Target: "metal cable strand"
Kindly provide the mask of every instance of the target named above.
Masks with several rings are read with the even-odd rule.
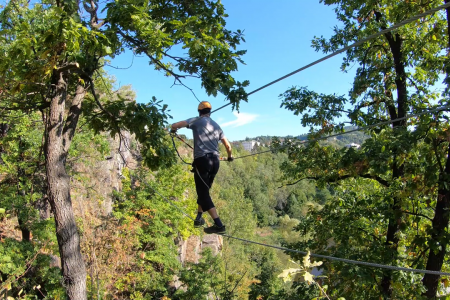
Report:
[[[178,156],[184,164],[188,165],[192,165],[192,163],[189,163],[184,160],[181,156],[177,148],[174,140],[174,136],[173,134],[170,134],[172,141],[173,147],[176,152]],[[193,148],[177,135],[174,135],[179,139],[184,143],[189,146],[193,149]]]
[[[430,113],[438,112],[443,110],[450,109],[450,104],[445,106],[441,106],[434,109],[426,110],[419,113],[414,114],[392,120],[389,120],[370,125],[362,127],[339,133],[326,136],[300,142],[298,145],[304,144],[317,141],[339,136],[345,135],[351,133],[368,129],[400,121],[419,116]],[[271,149],[273,150],[268,150],[251,154],[238,157],[234,158],[235,160],[238,159],[252,156],[270,152],[276,151],[276,149]],[[278,148],[278,149],[282,149],[287,147],[290,145],[286,145]]]
[[[441,276],[450,276],[450,273],[428,270],[407,268],[403,267],[393,266],[354,260],[341,258],[330,256],[311,253],[310,252],[310,256],[325,259],[338,261],[350,264],[355,264],[379,268],[401,271],[419,273],[436,275]],[[261,243],[245,239],[240,238],[225,234],[219,234],[232,239],[255,244],[262,246],[276,249],[300,254],[307,255],[307,252],[292,249],[271,245]],[[164,196],[160,194],[157,190],[150,186],[151,185],[145,184],[150,188],[158,195],[168,203],[177,209],[181,213],[186,217],[195,222],[195,220],[180,208],[171,201]]]
[[[320,59],[313,62],[294,71],[275,80],[247,94],[249,96],[263,89],[272,85],[293,75],[304,70],[346,51],[350,49],[358,46],[366,42],[379,36],[399,28],[405,25],[424,17],[432,14],[443,9],[450,7],[450,2],[429,10],[423,13],[410,18],[403,21],[391,27],[371,35],[368,37],[356,42],[337,51]],[[213,113],[219,110],[232,104],[231,102],[226,104],[211,112]]]
[[[419,273],[436,275],[443,276],[450,276],[450,273],[444,272],[435,271],[419,269],[415,269],[395,266],[386,265],[375,263],[366,262],[334,257],[330,256],[310,253],[310,256],[320,258],[338,261],[351,264],[355,264],[373,267],[393,270],[400,271]],[[265,244],[232,236],[225,234],[220,235],[233,239],[239,240],[245,242],[256,244],[261,246],[268,247],[289,252],[300,253],[298,254],[307,255],[307,252],[295,250],[287,248]]]

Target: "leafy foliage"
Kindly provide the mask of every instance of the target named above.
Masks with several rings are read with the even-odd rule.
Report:
[[[441,11],[347,51],[341,68],[344,72],[350,65],[358,64],[353,86],[347,96],[322,94],[303,87],[292,87],[280,96],[283,106],[300,116],[304,126],[310,126],[310,137],[324,137],[334,132],[345,132],[345,124],[362,127],[366,138],[360,148],[340,148],[333,144],[312,142],[300,147],[294,141],[288,145],[289,161],[282,166],[286,176],[297,180],[312,179],[321,187],[330,186],[335,193],[322,209],[312,208],[306,219],[301,219],[298,230],[312,234],[308,242],[302,241],[296,246],[340,257],[437,270],[449,268],[443,258],[448,244],[445,222],[447,214],[442,211],[438,203],[448,195],[442,180],[449,177],[443,166],[447,163],[448,143],[445,133],[448,129],[447,117],[441,113],[430,113],[420,117],[406,119],[408,115],[448,103],[434,90],[447,59],[442,52],[447,39],[438,37],[447,36],[447,23]],[[342,27],[336,27],[330,40],[320,37],[313,40],[312,45],[317,51],[331,52],[433,7],[440,5],[439,0],[425,3],[398,1],[322,1],[327,5],[336,5],[335,12]],[[430,298],[435,297],[440,287],[439,278],[423,277],[423,285],[416,284],[422,276],[402,273],[383,272],[333,263],[324,265],[330,278],[331,295],[341,295],[349,299],[385,297],[390,298],[406,297],[417,300],[423,294]],[[381,126],[370,127],[382,121],[392,121]],[[337,286],[335,280],[342,280]]]

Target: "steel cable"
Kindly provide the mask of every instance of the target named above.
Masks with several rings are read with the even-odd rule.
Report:
[[[318,254],[310,253],[311,258],[312,257],[320,258],[324,259],[338,261],[350,264],[354,264],[361,265],[378,268],[388,269],[397,271],[401,271],[417,273],[428,274],[443,276],[450,276],[450,273],[446,272],[434,271],[430,270],[416,269],[394,266],[368,262],[360,261]],[[289,252],[307,255],[307,252],[287,248],[278,246],[261,243],[237,237],[232,236],[227,234],[220,234],[220,235],[233,239],[262,246]],[[171,201],[166,197],[161,194],[154,188],[148,184],[143,183],[151,189],[164,200],[179,211],[183,215],[193,221],[194,219]]]
[[[447,109],[450,109],[450,105],[441,106],[433,109],[423,111],[419,113],[408,115],[404,117],[398,118],[397,119],[384,121],[374,124],[347,131],[326,136],[304,141],[297,143],[297,145],[300,145],[317,141],[324,140],[330,138],[344,135],[380,126],[396,122],[423,115],[431,113],[443,111]],[[234,158],[235,160],[243,158],[276,151],[278,149],[282,149],[287,147],[290,145],[285,145],[287,146],[282,146],[276,149],[267,150],[255,153]]]
[[[450,2],[447,3],[405,20],[401,22],[383,30],[369,36],[348,46],[347,46],[328,55],[311,63],[300,68],[277,79],[270,82],[248,93],[247,96],[249,96],[270,86],[295,74],[305,70],[313,66],[331,58],[344,52],[350,49],[361,45],[370,40],[392,31],[412,22],[446,8],[450,7]],[[211,113],[217,112],[217,111],[226,107],[232,104],[231,102],[222,106],[217,109],[212,111]]]

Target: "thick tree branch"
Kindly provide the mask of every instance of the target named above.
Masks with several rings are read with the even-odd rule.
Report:
[[[361,74],[365,75],[366,69],[365,71],[366,65],[367,57],[370,51],[371,50],[375,48],[380,47],[387,53],[387,50],[383,45],[375,44],[366,49],[363,60],[362,65],[362,69]]]
[[[372,236],[375,240],[380,241],[381,241],[380,238],[375,235],[376,234],[370,233],[364,229],[358,227],[354,227],[358,230],[368,235],[368,236]]]
[[[93,82],[91,78],[89,78],[90,88],[93,95],[95,101],[97,105],[100,109],[103,112],[109,116],[114,121],[116,121],[117,120],[115,116],[111,113],[105,109],[99,100],[97,95],[95,91],[95,87]]]
[[[54,72],[58,73],[62,73],[72,69],[77,69],[79,68],[79,64],[77,63],[71,63],[67,64],[55,70],[57,71]]]
[[[366,178],[366,179],[370,179],[374,180],[378,182],[382,185],[386,187],[388,187],[390,186],[389,182],[385,180],[378,176],[367,174],[361,174],[363,175],[359,175],[359,177]]]
[[[436,160],[440,170],[440,173],[443,174],[444,172],[444,167],[441,161],[441,157],[438,150],[438,146],[437,139],[433,138],[432,142],[434,151],[435,152]]]
[[[86,93],[85,87],[79,83],[77,86],[76,94],[72,101],[65,124],[63,131],[63,143],[64,151],[66,154],[69,150],[72,140],[74,136],[75,132],[81,113],[81,105]]]

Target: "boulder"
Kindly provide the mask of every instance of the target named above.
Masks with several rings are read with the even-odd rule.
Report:
[[[223,243],[223,237],[219,235],[215,234],[211,234],[207,235],[204,235],[202,241],[202,246],[201,248],[202,250],[206,248],[211,248],[212,250],[213,255],[217,255],[222,249]]]

